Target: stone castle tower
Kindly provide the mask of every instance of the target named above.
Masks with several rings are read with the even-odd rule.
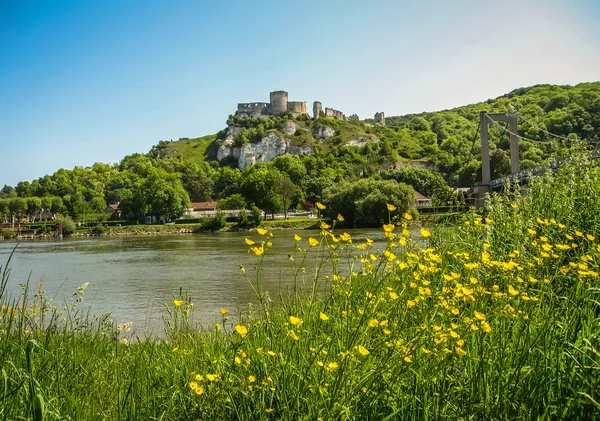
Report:
[[[288,92],[284,91],[275,91],[270,93],[270,114],[275,115],[279,115],[288,109]]]
[[[313,104],[313,119],[318,119],[320,114],[322,111],[322,103],[318,101],[315,101]]]

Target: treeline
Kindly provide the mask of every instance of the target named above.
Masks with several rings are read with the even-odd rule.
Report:
[[[52,175],[45,176],[31,182],[19,182],[15,187],[5,186],[0,192],[0,219],[7,223],[12,217],[21,218],[26,217],[31,221],[48,218],[48,214],[65,214],[77,221],[87,220],[104,221],[106,217],[105,210],[108,204],[117,204],[124,220],[142,222],[146,215],[153,215],[159,220],[168,221],[183,217],[191,202],[218,201],[219,209],[249,209],[258,208],[266,214],[285,212],[290,209],[308,209],[318,201],[330,203],[332,209],[357,205],[356,217],[347,217],[346,225],[376,225],[383,221],[383,217],[373,217],[367,209],[381,206],[382,202],[393,203],[404,212],[414,201],[414,188],[442,203],[452,197],[452,192],[439,174],[432,173],[424,169],[407,169],[385,172],[369,177],[350,177],[331,168],[326,158],[318,154],[311,156],[280,155],[267,165],[260,163],[241,171],[236,168],[205,163],[197,164],[176,159],[160,159],[138,154],[125,157],[118,165],[96,164],[90,167],[76,167],[72,170],[61,169]]]

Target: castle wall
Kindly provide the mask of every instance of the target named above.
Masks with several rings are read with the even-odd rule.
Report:
[[[308,107],[307,102],[293,101],[289,101],[287,104],[287,109],[288,111],[292,111],[294,113],[303,114],[308,113]]]
[[[285,91],[275,91],[270,93],[270,115],[279,115],[283,112],[288,110],[288,93]]]
[[[325,108],[325,116],[331,118],[333,118],[341,120],[346,120],[346,118],[345,116],[341,111],[330,108]]]
[[[256,116],[262,114],[269,114],[270,104],[265,103],[261,102],[255,102],[253,103],[239,103],[237,110],[237,115],[244,116]]]
[[[375,121],[381,125],[381,126],[385,127],[385,118],[383,110],[382,112],[379,112],[375,113],[374,117]]]

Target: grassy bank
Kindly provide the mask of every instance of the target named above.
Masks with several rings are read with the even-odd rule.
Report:
[[[184,296],[176,296],[165,308],[165,340],[153,341],[133,336],[126,326],[113,326],[109,318],[91,318],[77,310],[86,288],[78,289],[69,303],[54,303],[41,293],[26,292],[16,299],[2,295],[0,326],[0,419],[31,419],[36,411],[47,419],[307,419],[597,419],[600,415],[600,310],[599,299],[600,172],[582,156],[557,172],[534,179],[526,195],[506,193],[493,199],[485,216],[472,212],[431,232],[420,231],[426,241],[413,239],[407,227],[413,222],[391,212],[397,223],[383,226],[389,241],[385,250],[376,250],[370,242],[354,244],[350,236],[324,224],[319,238],[296,238],[299,248],[290,258],[290,275],[313,283],[311,293],[274,300],[261,288],[262,261],[283,234],[264,230],[248,233],[249,260],[242,269],[258,295],[261,304],[249,313],[231,318],[227,309],[221,309],[222,323],[202,328],[187,323],[194,304]],[[304,268],[304,258],[311,253],[321,256],[319,266]],[[358,249],[359,257],[349,254]]]

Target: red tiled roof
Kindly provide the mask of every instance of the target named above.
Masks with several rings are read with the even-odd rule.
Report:
[[[191,209],[196,210],[215,210],[217,206],[217,202],[193,202],[190,207]]]

